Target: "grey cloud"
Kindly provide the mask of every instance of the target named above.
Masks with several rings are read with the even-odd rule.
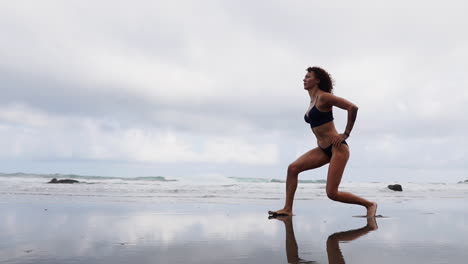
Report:
[[[362,143],[377,144],[382,135],[394,136],[397,149],[424,135],[429,140],[445,139],[447,144],[433,144],[426,148],[423,141],[415,140],[409,152],[446,153],[448,162],[443,166],[457,166],[467,158],[464,154],[455,159],[450,149],[467,128],[466,107],[468,96],[464,89],[468,83],[464,78],[468,55],[465,48],[468,38],[461,33],[468,25],[463,11],[466,4],[460,0],[446,3],[395,1],[391,3],[368,1],[345,3],[341,1],[321,2],[299,1],[257,1],[248,3],[209,1],[199,5],[191,2],[143,2],[129,6],[122,2],[98,2],[91,9],[86,2],[65,3],[58,1],[50,1],[31,7],[3,2],[0,29],[10,37],[0,45],[0,84],[2,88],[1,105],[23,103],[52,115],[95,119],[105,125],[108,120],[108,129],[137,128],[169,129],[181,134],[194,134],[208,137],[219,134],[233,134],[253,141],[267,138],[282,145],[283,152],[291,152],[293,146],[315,142],[302,118],[307,106],[308,98],[301,85],[305,67],[320,64],[332,73],[337,82],[336,94],[359,104],[360,110],[353,137]],[[159,79],[148,78],[145,89],[137,90],[139,83],[132,71],[125,77],[125,68],[116,68],[111,61],[99,61],[99,67],[93,64],[93,59],[120,57],[144,57],[144,70],[151,75],[153,63],[175,69],[174,76],[163,76]],[[335,110],[338,129],[344,128],[345,114]],[[430,166],[431,161],[421,159],[410,166]],[[134,82],[120,83],[111,77],[129,78]],[[382,154],[375,164],[390,164]],[[370,160],[372,154],[360,154],[359,160]],[[98,57],[100,52],[108,52],[107,56]],[[126,63],[125,59],[116,59],[117,63]],[[165,74],[155,70],[154,76]],[[196,77],[209,80],[197,82]],[[90,68],[104,71],[93,73]]]
[[[110,90],[102,90],[98,88],[88,87],[83,88],[83,84],[53,80],[38,75],[13,73],[3,70],[0,74],[4,89],[0,102],[4,105],[15,103],[26,104],[54,115],[100,118],[118,122],[122,127],[131,126],[138,126],[162,128],[171,128],[190,132],[217,133],[221,132],[226,133],[235,132],[237,127],[247,126],[251,130],[263,129],[262,130],[286,128],[295,121],[290,118],[295,111],[290,107],[275,107],[262,105],[258,106],[246,104],[237,101],[233,102],[217,102],[199,103],[195,102],[174,104],[133,94],[127,90],[117,88]]]

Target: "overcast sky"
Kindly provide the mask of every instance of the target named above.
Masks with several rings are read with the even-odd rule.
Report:
[[[468,179],[468,118],[466,114],[468,107],[468,41],[466,12],[468,5],[465,1],[226,1],[219,0],[205,1],[26,1],[16,0],[0,2],[0,90],[0,172],[70,173],[90,175],[191,177],[195,179],[226,176],[284,178],[287,165],[303,153],[317,146],[316,139],[303,119],[310,98],[301,83],[308,66],[321,66],[330,72],[336,83],[335,94],[349,100],[359,106],[358,117],[350,138],[351,157],[343,181],[418,181],[451,182]],[[346,124],[346,111],[334,109],[336,127],[342,132]],[[301,174],[302,179],[326,179],[326,168]]]

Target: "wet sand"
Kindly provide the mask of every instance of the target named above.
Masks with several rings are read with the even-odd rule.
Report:
[[[230,263],[457,263],[466,263],[468,256],[468,198],[415,199],[402,202],[380,202],[378,214],[385,216],[374,221],[354,216],[364,215],[364,209],[351,205],[340,204],[324,199],[296,202],[295,216],[291,218],[269,219],[266,211],[279,208],[279,201],[264,202],[257,204],[158,203],[104,202],[91,198],[81,200],[51,199],[46,197],[22,196],[3,199],[0,206],[0,263]]]

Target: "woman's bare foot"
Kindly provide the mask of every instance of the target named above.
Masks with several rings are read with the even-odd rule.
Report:
[[[376,215],[377,207],[377,203],[373,202],[371,206],[367,207],[367,217],[375,217]]]
[[[378,227],[377,222],[375,217],[368,217],[367,220],[367,226],[373,231],[378,229]]]
[[[293,214],[292,215],[292,210],[282,209],[281,210],[273,211],[268,211],[268,214],[274,216],[292,216]]]
[[[292,216],[280,215],[271,215],[270,214],[269,219],[275,219],[281,221],[286,224],[291,224],[292,222]]]

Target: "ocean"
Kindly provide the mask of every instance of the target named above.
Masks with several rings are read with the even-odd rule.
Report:
[[[152,203],[165,202],[226,203],[238,203],[249,202],[262,203],[262,201],[284,200],[285,186],[284,179],[275,179],[236,177],[209,177],[198,180],[185,178],[157,176],[151,177],[111,177],[56,174],[1,173],[0,178],[0,194],[4,197],[34,196],[38,197],[46,196],[50,199],[59,199],[66,196],[70,199],[87,197],[104,201],[148,202]],[[450,183],[381,182],[342,182],[340,190],[351,192],[370,199],[381,201],[402,201],[413,198],[468,198],[468,182]],[[326,180],[300,180],[296,194],[295,200],[305,200],[328,199],[325,192]],[[52,178],[77,180],[81,183],[69,184],[47,184]],[[396,192],[386,188],[390,184],[400,183],[403,187],[403,192]]]

